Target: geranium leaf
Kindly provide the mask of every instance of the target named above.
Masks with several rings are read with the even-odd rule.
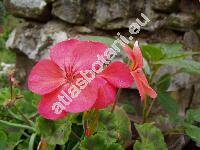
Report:
[[[183,71],[184,72],[186,72],[192,74],[200,74],[200,63],[195,61],[190,60],[174,59],[165,59],[161,60],[155,63],[156,64],[168,65],[172,66],[177,67]]]
[[[131,132],[131,124],[129,119],[125,111],[122,109],[118,107],[117,106],[114,112],[115,113],[111,113],[111,112],[107,110],[109,109],[103,110],[100,111],[99,127],[97,132],[104,133],[107,138],[108,136],[110,142],[114,142],[118,141],[120,144],[125,146],[126,145],[130,143],[132,135]]]
[[[122,146],[120,144],[114,143],[109,143],[107,138],[105,136],[98,133],[99,134],[96,134],[86,138],[82,141],[81,141],[80,145],[80,149],[83,150],[93,149],[94,150],[103,150],[101,149],[106,150],[123,150]]]
[[[171,115],[176,115],[178,110],[178,107],[175,99],[173,99],[170,95],[165,92],[158,91],[158,95],[157,98],[158,102],[163,108],[163,109]]]
[[[44,138],[48,144],[52,145],[56,145],[57,144],[61,145],[65,144],[68,140],[69,136],[71,132],[71,123],[69,119],[69,118],[61,120],[56,121],[52,121],[45,119],[41,117],[39,117],[38,119],[37,117],[36,128],[38,133],[41,134],[42,138],[43,136]]]
[[[150,123],[146,123],[141,125],[135,124],[135,126],[138,132],[141,139],[141,142],[137,141],[135,146],[134,144],[134,149],[137,150],[143,150],[147,148],[148,149],[152,150],[156,149],[163,150],[167,150],[167,146],[165,142],[164,143],[164,138],[160,130],[152,124]]]
[[[165,74],[161,76],[157,82],[158,89],[161,91],[165,91],[169,88],[171,81],[171,75],[169,74]]]
[[[185,124],[185,129],[186,127],[185,131],[188,136],[193,140],[198,143],[200,143],[200,127],[195,126],[190,124]]]

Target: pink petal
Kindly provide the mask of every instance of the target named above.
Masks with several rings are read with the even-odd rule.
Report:
[[[51,60],[53,61],[64,70],[66,66],[67,68],[68,66],[68,65],[72,64],[73,66],[75,59],[74,61],[73,51],[77,44],[81,42],[80,41],[75,39],[69,39],[71,40],[67,40],[59,43],[51,47],[50,56]]]
[[[97,55],[103,55],[107,48],[108,48],[105,44],[98,42],[86,41],[82,41],[82,42],[78,44],[75,48],[73,52],[73,57],[74,55],[76,62],[75,60],[74,66],[77,66],[74,68],[76,68],[80,71],[88,70],[89,68],[91,71],[92,67],[92,64],[98,60]]]
[[[137,87],[139,91],[141,98],[141,100],[144,100],[144,96],[147,95],[154,99],[155,98],[157,97],[157,93],[150,87],[146,78],[144,74],[141,69],[138,69],[138,70],[131,72],[134,77],[136,84]]]
[[[143,59],[141,51],[138,44],[138,41],[136,41],[134,45],[134,47],[132,51],[131,49],[127,44],[124,48],[124,51],[128,54],[128,58],[133,62],[133,70],[134,70],[138,68],[142,68],[143,66]]]
[[[133,83],[133,78],[130,73],[130,70],[127,65],[121,62],[114,62],[112,63],[104,69],[104,71],[99,75],[103,77],[112,84],[117,87],[122,88],[126,88],[130,87]]]
[[[134,58],[135,56],[136,67],[134,68],[142,68],[143,66],[143,57],[140,49],[138,43],[138,41],[136,41],[134,45],[133,52]]]
[[[127,54],[129,59],[133,62],[135,62],[135,57],[134,57],[132,49],[127,45],[125,45],[124,49],[123,47],[124,50]]]
[[[67,117],[67,113],[64,111],[60,114],[56,114],[52,109],[53,104],[57,101],[56,100],[51,98],[55,95],[55,92],[52,93],[48,94],[43,96],[41,101],[40,102],[38,106],[38,111],[41,116],[47,119],[54,120],[61,119],[65,117],[66,115]]]
[[[98,97],[93,107],[94,108],[98,109],[102,109],[105,108],[114,103],[115,99],[116,92],[116,88],[110,84],[104,79],[99,77],[97,77],[96,79],[95,77],[95,82],[98,82],[99,91],[98,93]]]
[[[103,55],[104,52],[107,48],[108,47],[104,44],[99,42],[85,41],[81,41],[73,39],[72,40],[64,41],[60,43],[57,44],[51,48],[51,52],[50,53],[51,59],[63,69],[73,68],[76,71],[83,71],[87,69],[91,69],[92,67],[92,63],[93,63],[98,60],[97,55]]]
[[[93,86],[92,84],[94,83],[92,81],[85,89],[81,90],[78,96],[74,98],[72,98],[70,94],[68,92],[69,87],[70,89],[70,85],[68,84],[63,85],[60,89],[50,96],[48,97],[49,101],[59,102],[59,100],[58,96],[64,96],[64,94],[62,94],[62,90],[63,91],[70,97],[71,97],[71,100],[65,96],[64,98],[64,99],[68,104],[65,105],[62,101],[62,103],[66,112],[75,112],[73,113],[79,112],[83,112],[89,110],[94,104],[97,98],[98,93],[98,89],[94,87],[96,87],[95,82]],[[47,106],[52,108],[47,108],[49,109],[53,108],[51,107],[53,106]]]
[[[42,60],[37,63],[33,68],[29,76],[28,82],[28,86],[30,90],[37,94],[42,95],[49,93],[53,91],[63,84],[64,82],[65,84],[64,73],[55,63],[50,60],[45,59],[47,60]]]

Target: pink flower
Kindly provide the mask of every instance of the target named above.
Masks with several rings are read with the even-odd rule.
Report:
[[[77,112],[82,112],[91,109],[91,108],[100,109],[104,108],[112,104],[115,100],[116,88],[125,88],[130,87],[133,82],[128,66],[126,64],[119,62],[114,62],[109,65],[101,72],[94,77],[94,71],[92,74],[92,64],[97,61],[97,55],[103,55],[107,49],[107,46],[104,44],[99,42],[85,41],[81,41],[74,39],[61,42],[52,47],[50,53],[50,59],[41,60],[34,66],[30,74],[28,81],[28,86],[30,90],[40,95],[42,95],[42,99],[39,104],[38,109],[39,113],[45,118],[54,120],[62,118],[66,116],[68,112],[76,113]],[[100,65],[95,66],[95,70],[101,69]],[[60,111],[61,108],[64,111]],[[71,93],[71,97],[69,96]]]
[[[127,53],[129,58],[132,62],[133,63],[133,67],[131,69],[131,73],[133,77],[140,94],[142,102],[144,99],[145,95],[149,95],[153,99],[157,97],[157,95],[155,91],[150,87],[146,78],[145,75],[142,70],[143,64],[143,59],[141,51],[138,45],[138,41],[136,41],[134,45],[134,47],[132,51],[128,45],[127,44],[124,48],[125,52]]]

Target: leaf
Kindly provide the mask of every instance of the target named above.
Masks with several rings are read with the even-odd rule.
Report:
[[[121,107],[122,109],[126,111],[126,113],[131,114],[136,114],[136,110],[132,104],[131,103],[129,104],[123,104]]]
[[[65,119],[61,120],[55,121],[48,120],[41,117],[39,117],[38,119],[37,117],[36,128],[38,133],[41,134],[42,138],[43,136],[44,138],[48,144],[53,145],[59,144],[60,145],[64,145],[68,140],[69,136],[71,133],[71,123],[69,119],[69,117]]]
[[[177,115],[178,107],[176,102],[170,95],[165,92],[158,91],[157,95],[158,93],[157,99],[158,103],[162,106],[162,108],[172,116],[176,116]]]
[[[185,131],[188,136],[193,140],[198,143],[200,143],[200,128],[196,126],[189,124],[185,124],[185,129],[186,127]]]
[[[0,91],[0,105],[3,105],[5,102],[6,101],[10,99],[11,98],[10,95],[10,89],[8,88],[1,88]],[[13,88],[13,90],[14,96],[20,94],[20,90],[16,88]]]
[[[157,86],[160,91],[165,91],[169,88],[171,81],[171,75],[169,74],[163,74],[165,75],[161,76],[157,82]]]
[[[160,48],[157,48],[153,46],[149,45],[141,45],[141,48],[143,56],[145,59],[151,62],[158,61],[159,60],[164,56]]]
[[[38,150],[54,150],[55,148],[55,146],[50,145],[42,138],[39,143],[37,149]]]
[[[141,125],[135,124],[135,126],[138,132],[141,139],[141,142],[137,141],[136,144],[135,146],[134,144],[134,149],[137,150],[145,150],[146,148],[150,150],[154,150],[156,149],[163,150],[167,150],[167,146],[165,142],[164,143],[164,138],[160,130],[152,124],[150,123],[146,123]]]
[[[177,51],[182,50],[182,44],[176,43],[157,43],[153,44],[149,44],[158,48],[160,48],[167,52],[168,51]]]
[[[94,110],[94,109],[87,112],[84,112],[83,118],[84,122],[84,129],[87,130],[89,135],[92,135],[94,132],[97,126],[99,117],[99,112],[98,110]]]
[[[24,112],[22,113],[28,116],[32,116],[31,115],[36,113],[37,111],[37,105],[35,103],[39,101],[40,98],[41,97],[31,92],[24,90],[20,92],[23,94],[24,98],[17,102],[16,105],[21,112]]]
[[[156,148],[153,142],[152,142],[148,139],[144,138],[146,139],[142,139],[144,140],[141,142],[137,140],[136,141],[134,145],[134,150],[156,150]]]
[[[111,142],[115,142],[117,141],[122,145],[124,146],[130,143],[132,135],[131,132],[131,124],[129,119],[127,115],[124,110],[118,107],[117,106],[114,112],[115,113],[111,113],[108,109],[102,110],[100,112],[99,127],[97,131],[97,132],[104,133],[104,135],[110,140],[107,140]]]
[[[116,40],[113,38],[102,36],[80,36],[80,38],[78,39],[83,40],[87,40],[99,42],[105,43],[106,45],[110,47],[114,42]]]
[[[187,109],[186,117],[186,121],[191,124],[195,121],[200,122],[200,109],[195,110],[191,109],[189,109],[188,111]]]
[[[105,135],[102,135],[98,133],[98,134],[93,135],[89,137],[88,137],[81,141],[80,146],[80,150],[89,150],[87,149],[91,150],[89,149],[94,150],[123,150],[122,146],[120,144],[114,143],[109,143],[107,138],[106,140],[106,137],[103,136]]]
[[[5,144],[6,148],[10,150],[10,149],[14,149],[16,145],[15,144],[19,141],[21,137],[23,132],[24,132],[24,130],[8,126],[0,124],[0,133],[1,131],[5,133],[7,138],[7,142]],[[0,136],[0,144],[1,142],[1,134]],[[3,138],[3,135],[2,136]]]
[[[190,73],[191,74],[195,74],[199,75],[200,73],[200,63],[195,61],[189,60],[185,60],[169,59],[163,59],[165,60],[161,60],[155,63],[158,64],[168,65],[172,66],[177,67],[183,71],[184,72]]]
[[[157,48],[160,48],[165,57],[163,58],[165,59],[170,58],[168,59],[174,58],[179,59],[184,58],[188,58],[186,57],[191,56],[195,54],[200,54],[196,52],[188,52],[180,51],[184,48],[182,48],[182,44],[176,43],[157,43],[153,44],[148,44]]]
[[[7,134],[3,131],[0,130],[0,149],[3,149],[1,150],[5,149],[6,145],[8,141],[7,140]]]

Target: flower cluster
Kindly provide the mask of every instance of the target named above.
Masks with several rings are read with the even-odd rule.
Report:
[[[110,58],[111,56],[107,54],[108,53],[115,55],[116,53],[108,51],[108,47],[104,44],[99,42],[85,41],[80,41],[75,39],[71,39],[57,44],[51,48],[50,55],[50,59],[45,59],[38,62],[33,68],[29,76],[28,85],[30,90],[42,96],[42,99],[39,104],[38,109],[39,113],[45,118],[55,120],[65,117],[69,113],[83,112],[92,109],[102,109],[112,105],[115,101],[116,92],[118,88],[128,88],[135,82],[143,101],[145,93],[155,99],[156,95],[155,91],[149,86],[145,76],[142,71],[143,64],[142,55],[138,46],[137,41],[133,50],[133,51],[127,46],[123,49],[127,52],[130,59],[133,63],[133,67],[131,69],[125,64],[119,61],[109,64]],[[104,69],[101,69],[102,65],[93,66],[95,61],[104,65]],[[99,59],[99,57],[106,53],[109,57]]]
[[[84,79],[80,73],[92,69],[92,63],[97,60],[97,55],[102,55],[107,50],[107,46],[103,43],[88,41],[81,41],[73,39],[59,43],[51,48],[50,55],[50,59],[41,60],[35,65],[30,74],[28,82],[29,89],[37,94],[42,95],[42,99],[39,104],[38,109],[39,113],[44,117],[48,119],[57,119],[62,118],[66,116],[68,112],[76,113],[77,112],[83,112],[88,110],[92,108],[98,109],[102,109],[110,105],[115,101],[115,97],[117,88],[126,88],[131,86],[133,82],[130,72],[130,70],[127,65],[121,62],[114,62],[109,65],[90,82]],[[56,114],[52,109],[55,105],[56,101],[61,103],[66,106],[62,108],[65,110]],[[73,101],[65,101],[66,93],[71,94],[72,98],[74,95]],[[76,96],[77,89],[75,88],[82,89],[80,93]],[[71,85],[77,85],[76,83],[78,80],[78,86],[71,88]]]

